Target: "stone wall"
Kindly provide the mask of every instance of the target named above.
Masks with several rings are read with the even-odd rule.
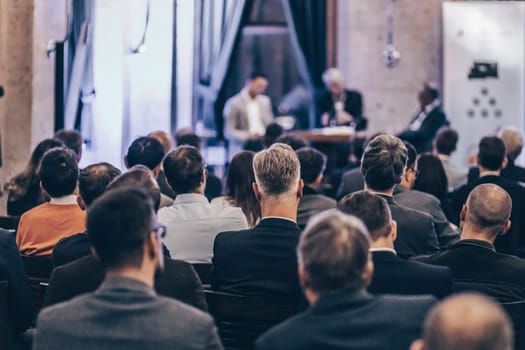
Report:
[[[381,61],[381,55],[386,43],[386,12],[387,2],[383,0],[339,0],[338,5],[337,31],[338,43],[338,64],[346,78],[348,87],[360,90],[363,94],[366,114],[369,118],[369,132],[385,131],[392,133],[406,126],[417,107],[417,93],[424,81],[429,80],[434,81],[441,87],[442,73],[442,37],[441,33],[442,13],[441,8],[442,0],[426,0],[422,1],[406,0],[396,0],[394,4],[394,45],[401,54],[401,61],[397,68],[386,68]]]

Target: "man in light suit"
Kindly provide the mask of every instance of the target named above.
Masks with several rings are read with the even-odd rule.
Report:
[[[418,94],[418,98],[420,105],[420,109],[415,115],[405,130],[401,132],[398,136],[402,139],[411,143],[417,150],[420,153],[432,151],[432,142],[437,132],[440,128],[449,124],[445,114],[442,110],[439,98],[439,92],[437,88],[434,84],[428,82],[423,85],[422,89]]]
[[[297,276],[297,258],[295,249],[301,232],[296,222],[298,204],[302,196],[303,182],[300,178],[300,162],[290,146],[280,143],[275,143],[268,149],[257,153],[253,160],[255,180],[253,190],[260,203],[262,218],[256,226],[249,230],[221,232],[216,236],[213,251],[213,266],[211,282],[212,289],[236,294],[266,297],[291,297],[298,300],[301,294]]]
[[[263,94],[268,84],[268,80],[264,74],[255,71],[246,82],[245,87],[236,95],[232,97],[226,102],[224,110],[225,123],[226,127],[225,131],[225,135],[229,141],[229,152],[230,158],[234,156],[240,150],[246,141],[263,136],[267,126],[273,121],[273,114],[271,101],[269,97]]]
[[[358,218],[335,211],[322,212],[312,219],[302,235],[297,250],[299,265],[298,272],[300,281],[306,297],[311,305],[307,311],[294,317],[271,329],[257,340],[256,350],[285,349],[292,350],[299,349],[303,350],[326,349],[336,350],[343,349],[378,350],[382,349],[399,350],[406,350],[412,342],[421,335],[422,325],[426,313],[434,304],[436,300],[430,296],[374,296],[367,293],[366,289],[373,276],[373,263],[368,252],[370,245],[367,229]]]
[[[158,224],[152,200],[148,194],[138,189],[128,188],[109,191],[97,199],[90,208],[87,221],[88,233],[96,254],[106,271],[104,282],[94,293],[85,294],[67,302],[58,304],[43,310],[38,317],[33,350],[55,349],[157,349],[222,349],[213,320],[210,316],[196,309],[169,298],[158,296],[153,289],[155,272],[163,269],[161,238],[165,233],[165,227]]]
[[[442,267],[429,265],[399,258],[394,248],[394,244],[397,234],[397,223],[392,219],[389,207],[384,198],[366,191],[359,191],[344,197],[338,204],[338,209],[347,214],[354,215],[363,221],[369,232],[371,240],[371,246],[370,250],[374,264],[374,275],[368,291],[374,294],[406,294],[410,295],[425,294],[431,294],[440,300],[453,292],[452,277],[450,269]]]
[[[407,156],[407,148],[399,138],[389,135],[379,135],[368,143],[362,158],[361,169],[365,182],[365,189],[381,196],[388,202],[393,218],[397,223],[398,229],[398,234],[395,244],[395,249],[400,257],[407,258],[414,256],[437,253],[439,249],[438,241],[431,216],[423,212],[405,207],[396,202],[393,196],[394,188],[400,181],[406,169]]]

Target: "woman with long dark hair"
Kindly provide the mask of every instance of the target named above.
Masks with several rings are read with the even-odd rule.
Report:
[[[255,153],[251,151],[241,151],[233,157],[228,170],[226,178],[225,196],[212,199],[212,205],[240,207],[245,215],[249,226],[252,227],[258,222],[261,216],[260,206],[251,186],[255,180],[253,168],[253,160]]]
[[[44,139],[34,149],[28,163],[23,171],[14,177],[4,185],[4,189],[7,193],[7,215],[18,216],[32,208],[48,200],[47,196],[40,190],[40,180],[38,173],[41,161],[45,152],[51,148],[65,146],[61,141],[54,139]]]

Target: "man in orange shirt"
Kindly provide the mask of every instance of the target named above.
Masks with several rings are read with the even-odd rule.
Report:
[[[73,194],[77,185],[79,171],[75,155],[70,149],[56,147],[46,152],[43,158],[39,172],[42,188],[48,193],[51,198],[50,202],[42,204],[28,211],[21,216],[16,235],[16,241],[21,253],[25,255],[33,255],[42,256],[51,254],[53,248],[60,239],[85,230],[86,218],[86,213],[80,209],[77,203],[77,197]]]

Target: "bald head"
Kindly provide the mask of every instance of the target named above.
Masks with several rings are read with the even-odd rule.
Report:
[[[466,349],[475,350],[511,350],[513,346],[513,336],[511,323],[502,308],[494,302],[484,296],[475,294],[461,294],[449,298],[434,308],[428,315],[424,326],[423,341],[419,341],[413,344],[410,350],[418,350],[422,349],[429,350],[462,350]]]
[[[501,233],[504,228],[509,222],[512,206],[512,202],[511,198],[507,192],[499,186],[492,184],[483,184],[474,188],[469,195],[466,202],[463,217],[466,224],[472,225],[477,229],[488,233],[494,236]]]

